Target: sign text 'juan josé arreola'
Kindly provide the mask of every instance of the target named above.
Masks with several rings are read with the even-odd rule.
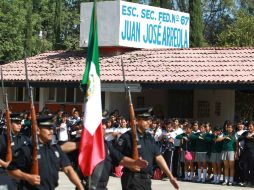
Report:
[[[129,43],[135,44],[136,43],[144,47],[157,47],[180,48],[189,48],[189,14],[170,10],[164,9],[143,5],[139,5],[132,3],[121,1],[120,6],[120,35],[119,33],[120,44],[128,46]]]
[[[190,18],[188,13],[180,12],[161,8],[117,0],[118,1],[102,1],[97,3],[98,33],[98,38],[99,46],[118,46],[140,48],[189,48],[189,28]],[[89,33],[91,12],[92,8],[92,3],[81,3],[80,44],[81,47],[86,47],[87,45]]]

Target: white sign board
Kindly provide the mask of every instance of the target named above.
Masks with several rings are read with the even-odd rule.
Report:
[[[188,13],[159,8],[145,5],[121,1],[104,1],[97,3],[98,26],[99,46],[119,46],[141,48],[189,48],[189,29],[190,17]],[[81,7],[80,42],[81,47],[86,47],[87,45],[89,31],[92,3],[82,3]]]

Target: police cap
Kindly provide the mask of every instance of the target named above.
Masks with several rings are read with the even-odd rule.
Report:
[[[152,117],[152,113],[153,109],[152,107],[149,107],[145,108],[139,108],[135,109],[135,114],[137,118],[151,119]]]
[[[21,113],[12,113],[10,114],[11,122],[16,123],[21,123],[22,119],[22,117]]]
[[[37,118],[37,124],[39,128],[46,128],[53,129],[54,124],[53,119],[54,116],[52,115],[48,115],[46,116],[41,116]]]

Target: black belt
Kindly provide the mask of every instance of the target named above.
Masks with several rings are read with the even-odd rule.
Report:
[[[150,179],[151,177],[151,175],[147,173],[141,172],[132,172],[128,170],[125,170],[124,173],[126,173],[128,175],[132,175],[134,177],[145,179]]]
[[[146,179],[150,179],[151,177],[149,174],[145,173],[133,173],[133,176],[139,178]]]

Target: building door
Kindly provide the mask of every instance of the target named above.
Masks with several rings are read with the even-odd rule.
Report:
[[[168,93],[168,114],[169,118],[175,118],[173,117],[182,118],[193,118],[193,90],[169,90]]]

